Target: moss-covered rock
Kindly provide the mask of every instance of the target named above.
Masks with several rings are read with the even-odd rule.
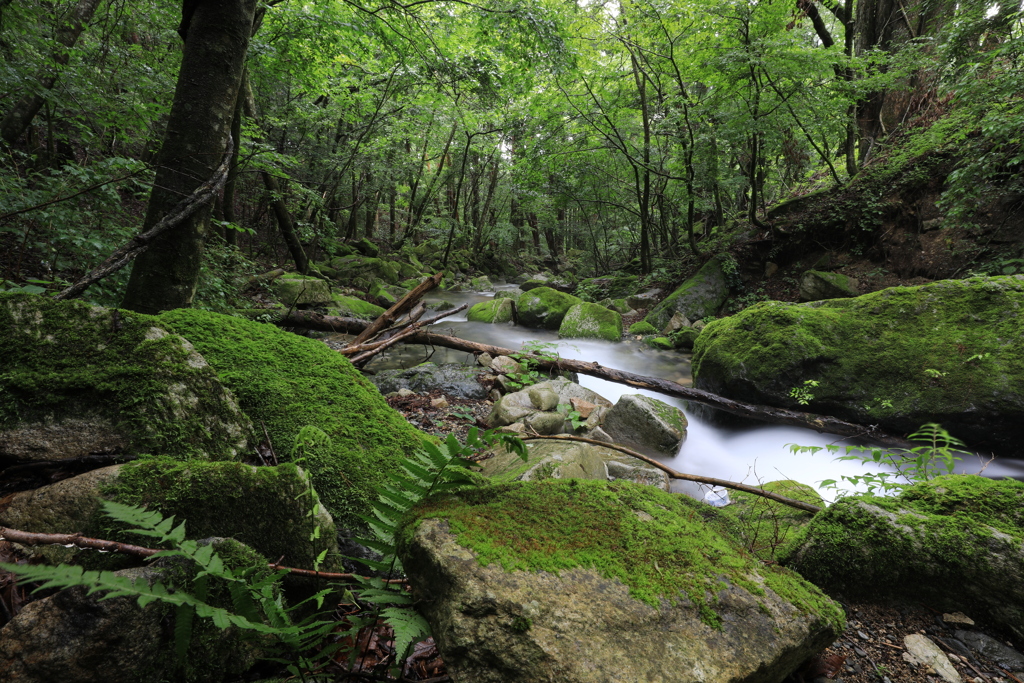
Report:
[[[1018,638],[1024,635],[1024,483],[1013,480],[997,481],[971,475],[951,475],[908,487],[897,497],[858,496],[843,498],[821,512],[802,530],[781,560],[824,589],[854,598],[910,597],[926,600],[937,609],[960,610],[1011,630]]]
[[[397,284],[402,278],[399,264],[381,259],[354,254],[346,256],[333,258],[329,264],[337,273],[338,282],[361,289],[365,289],[376,279],[380,279],[389,284]]]
[[[517,289],[505,290],[500,290],[494,293],[494,298],[497,299],[507,298],[517,302],[519,298],[523,293],[523,290],[516,288]]]
[[[277,298],[284,306],[289,307],[300,305],[306,305],[327,304],[333,300],[329,284],[320,278],[309,277],[296,273],[287,273],[271,281],[271,288]]]
[[[581,302],[570,307],[563,318],[559,328],[559,338],[588,338],[603,339],[609,341],[620,341],[622,334],[622,318],[619,313],[598,304]]]
[[[43,297],[20,294],[0,294],[0,457],[15,461],[68,459],[117,449],[127,454],[158,453],[178,458],[234,459],[249,448],[251,425],[231,393],[223,386],[216,373],[184,337],[166,332],[161,319],[131,312],[90,306],[78,301],[59,302]]]
[[[675,456],[685,438],[688,424],[686,417],[680,409],[653,398],[639,394],[624,394],[604,417],[602,428],[615,442],[630,446],[653,455]]]
[[[716,257],[708,262],[693,276],[649,312],[645,319],[659,330],[663,329],[675,313],[680,313],[691,321],[715,314],[725,301],[729,293],[729,288],[723,268],[723,259]]]
[[[234,392],[242,409],[254,421],[265,426],[278,457],[288,461],[304,453],[294,449],[302,427],[313,426],[327,434],[330,441],[306,448],[303,467],[308,471],[321,498],[338,523],[346,526],[356,523],[355,514],[366,512],[368,502],[374,498],[373,488],[396,463],[396,459],[420,445],[421,436],[346,359],[319,342],[304,338],[267,325],[202,311],[181,309],[161,314],[161,321],[190,340],[217,372],[222,381]]]
[[[660,336],[658,337],[653,337],[646,340],[647,344],[655,348],[663,350],[674,350],[674,345],[670,337]]]
[[[370,320],[375,319],[385,312],[385,309],[381,307],[354,297],[334,294],[328,312],[332,315],[360,318]]]
[[[379,279],[375,279],[371,284],[367,292],[368,296],[379,304],[390,308],[398,301],[400,297],[393,293],[386,283]]]
[[[607,298],[598,302],[600,305],[615,311],[623,315],[627,314],[632,310],[624,298],[615,299]]]
[[[636,680],[779,681],[841,632],[844,619],[840,607],[792,571],[760,564],[728,537],[718,512],[703,504],[647,486],[618,482],[548,480],[500,485],[429,499],[415,509],[400,539],[400,554],[417,596],[431,596],[421,604],[450,672],[461,680],[480,682],[570,683],[600,680]],[[658,656],[635,656],[656,643]]]
[[[814,301],[826,299],[855,297],[859,295],[857,280],[838,273],[809,270],[804,273],[801,279],[799,293],[801,301]]]
[[[483,292],[489,292],[494,290],[494,286],[487,276],[478,276],[469,281],[469,287],[472,291]]]
[[[629,333],[633,335],[655,335],[660,331],[650,323],[645,320],[642,320],[632,324],[629,328]]]
[[[670,334],[669,339],[674,349],[687,350],[687,351],[692,349],[701,330],[690,327],[684,327]]]
[[[514,317],[514,308],[515,304],[513,300],[509,298],[496,298],[489,301],[481,302],[473,305],[467,312],[467,319],[474,322],[493,323],[504,323],[512,321]]]
[[[519,298],[517,305],[519,324],[523,326],[555,330],[559,329],[563,319],[570,308],[582,301],[576,297],[556,290],[549,287],[538,287],[525,292]]]
[[[819,382],[809,409],[856,422],[878,424],[896,433],[908,433],[929,422],[937,422],[970,446],[1017,454],[1024,437],[1024,306],[1024,275],[935,282],[924,286],[891,288],[858,297],[801,304],[759,303],[738,314],[709,323],[695,343],[693,363],[694,386],[726,397],[762,404],[799,408],[789,391],[809,379]]]

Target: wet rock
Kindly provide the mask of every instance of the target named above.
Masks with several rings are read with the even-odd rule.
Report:
[[[633,309],[650,309],[658,303],[664,295],[664,291],[658,288],[654,288],[641,293],[626,297],[626,303]]]
[[[1002,668],[1012,672],[1019,672],[1024,671],[1024,655],[992,637],[984,633],[973,631],[957,630],[954,634],[956,638],[967,646],[977,654],[991,661]]]
[[[514,308],[515,304],[512,299],[506,298],[499,298],[475,304],[471,307],[467,313],[467,319],[472,322],[479,322],[496,324],[509,322],[514,319]]]
[[[581,302],[570,307],[566,312],[558,329],[560,338],[593,338],[616,342],[620,340],[622,335],[622,318],[619,313],[598,304]]]
[[[508,356],[499,356],[491,360],[490,366],[491,370],[497,373],[504,375],[515,373],[519,373],[521,370],[521,364]]]
[[[622,396],[612,409],[605,415],[602,427],[615,442],[633,446],[659,454],[673,456],[677,453],[686,434],[687,422],[685,415],[679,409],[652,398],[638,394],[628,395]]]
[[[428,509],[411,519],[415,529],[400,548],[400,556],[453,679],[478,683],[566,683],[625,680],[779,681],[835,638],[842,628],[841,608],[797,575],[756,563],[716,527],[715,513],[700,503],[634,483],[569,480],[515,483],[459,494],[444,507],[451,520],[433,519]],[[492,547],[486,567],[477,553]],[[633,565],[629,558],[643,558],[644,569]],[[593,569],[594,557],[601,557],[602,570]],[[455,526],[469,534],[453,534]]]
[[[722,260],[717,256],[704,265],[699,271],[648,313],[645,319],[658,329],[663,329],[675,313],[680,313],[690,320],[694,320],[715,314],[728,297],[729,289],[722,266]]]
[[[518,300],[517,305],[519,324],[525,327],[539,328],[557,330],[571,307],[582,301],[573,296],[548,287],[540,287],[525,292]]]
[[[482,399],[487,397],[487,389],[476,380],[483,368],[468,367],[457,363],[439,365],[428,362],[406,369],[386,370],[368,378],[384,395],[404,388],[420,393],[427,393],[437,390],[454,397],[472,399]]]

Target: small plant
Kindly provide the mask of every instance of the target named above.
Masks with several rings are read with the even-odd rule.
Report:
[[[449,417],[464,420],[468,422],[476,422],[476,417],[472,410],[465,406],[457,406],[449,411]]]
[[[570,404],[558,404],[557,409],[558,412],[564,415],[565,419],[571,423],[574,431],[578,431],[585,426],[586,421],[577,410],[573,409]]]
[[[815,380],[805,380],[802,386],[794,387],[790,389],[789,396],[797,401],[801,405],[808,405],[815,397],[811,390],[820,385],[819,381]]]
[[[808,453],[812,455],[824,449],[833,454],[845,452],[836,459],[856,461],[876,466],[890,467],[895,471],[849,476],[844,475],[840,478],[855,486],[865,486],[869,494],[879,491],[883,493],[897,492],[910,485],[942,475],[953,474],[956,464],[961,458],[958,454],[965,447],[964,443],[951,435],[937,423],[927,423],[909,436],[909,440],[922,444],[909,449],[899,448],[891,449],[828,445],[824,447],[807,447],[789,443],[790,451],[795,454]],[[820,482],[822,488],[838,489],[837,480],[827,479]]]
[[[948,375],[948,372],[944,372],[933,368],[927,368],[923,371],[926,376],[932,379],[939,379],[944,377]]]
[[[518,390],[544,381],[545,377],[538,368],[540,362],[555,363],[560,359],[557,350],[557,345],[553,343],[545,343],[534,340],[523,343],[521,351],[509,356],[517,361],[520,367],[520,372],[507,373],[507,377],[512,388]]]

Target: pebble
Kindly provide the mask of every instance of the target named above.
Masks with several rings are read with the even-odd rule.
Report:
[[[867,634],[862,631],[857,630],[857,634],[861,639],[866,641],[870,640],[870,638]]]
[[[867,655],[866,651],[856,646],[853,647],[853,648],[856,654],[862,657],[866,657]]]

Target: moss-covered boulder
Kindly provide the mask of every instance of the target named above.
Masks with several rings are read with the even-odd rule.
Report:
[[[142,608],[133,595],[104,599],[102,593],[87,594],[85,587],[62,590],[25,605],[23,609],[0,630],[0,679],[7,683],[136,683],[140,681],[179,681],[183,683],[216,683],[237,678],[250,669],[259,657],[272,654],[261,650],[259,642],[233,627],[222,629],[208,619],[195,619],[190,629],[184,658],[176,655],[175,607],[156,601]],[[120,577],[192,589],[191,582],[197,570],[179,560],[163,558],[146,567],[130,568],[116,572]],[[267,559],[231,538],[205,538],[203,545],[212,544],[226,566],[239,572],[250,571],[253,580],[264,578],[270,571]],[[232,610],[232,593],[222,580],[210,580],[206,603]]]
[[[619,313],[598,304],[581,302],[570,307],[563,318],[559,328],[559,338],[589,338],[602,339],[615,342],[620,340],[622,335],[622,318]]]
[[[578,286],[579,290],[588,294],[587,298],[595,301],[606,298],[617,299],[624,298],[635,293],[639,280],[639,276],[619,272],[604,276],[583,279],[579,281]]]
[[[658,334],[658,329],[645,320],[642,320],[632,324],[629,328],[629,333],[633,335],[654,335]]]
[[[500,485],[429,499],[416,508],[400,538],[400,556],[450,672],[455,678],[476,683],[568,683],[613,680],[779,681],[841,633],[844,619],[840,607],[795,573],[756,561],[728,536],[718,512],[701,503],[648,486],[619,482],[549,480]]]
[[[518,298],[517,309],[520,326],[557,330],[571,307],[582,302],[577,297],[556,290],[549,287],[539,287],[526,291]]]
[[[729,288],[723,268],[723,259],[716,257],[709,261],[693,276],[649,312],[645,319],[658,329],[662,330],[676,313],[680,313],[691,321],[715,314],[725,301],[729,293]]]
[[[324,280],[295,273],[286,273],[271,282],[271,288],[274,294],[281,303],[287,307],[302,305],[315,305],[328,304],[333,300],[329,284]]]
[[[951,475],[908,487],[897,497],[855,496],[841,499],[813,518],[780,559],[823,589],[855,598],[919,598],[938,609],[958,610],[1006,628],[1019,638],[1024,637],[1024,482],[1012,480],[997,481],[969,475]]]
[[[374,279],[367,291],[368,297],[382,306],[390,308],[399,300],[400,296],[392,292],[385,282],[379,279]]]
[[[236,462],[180,462],[165,458],[145,458],[132,463],[102,468],[37,489],[13,494],[0,514],[0,525],[38,533],[80,533],[89,537],[110,538],[114,531],[110,520],[101,514],[101,497],[130,505],[141,505],[186,523],[187,538],[198,539],[215,535],[236,538],[273,560],[283,557],[286,566],[311,567],[320,551],[329,550],[328,566],[337,562],[337,544],[333,518],[323,509],[306,473],[290,462],[274,467],[255,467]],[[100,554],[61,546],[48,545],[35,547],[32,551],[52,563],[71,562],[92,567],[110,567],[110,561],[129,562],[128,556]],[[314,525],[321,528],[318,540],[309,541]],[[137,544],[138,537],[128,536],[122,539]]]
[[[472,322],[495,323],[505,323],[514,320],[514,308],[515,304],[512,298],[496,298],[489,301],[481,302],[473,305],[467,312],[467,319]]]
[[[507,298],[517,302],[519,298],[523,293],[523,290],[516,288],[515,289],[501,290],[495,292],[494,298],[497,299]]]
[[[692,327],[684,327],[670,334],[669,337],[673,348],[686,351],[692,350],[695,344],[696,340],[701,331]]]
[[[421,435],[396,411],[389,407],[380,392],[345,359],[322,343],[285,332],[273,326],[197,310],[180,309],[160,315],[161,322],[189,339],[217,372],[222,382],[233,391],[242,409],[256,423],[266,427],[272,446],[280,459],[289,460],[304,456],[303,467],[308,471],[323,502],[339,524],[346,526],[356,523],[355,515],[368,511],[368,502],[376,497],[372,489],[404,454],[419,447]],[[301,437],[305,426],[322,431],[327,437]]]
[[[60,302],[44,297],[20,294],[0,294],[0,461],[63,460],[101,452],[158,453],[179,458],[235,459],[248,450],[252,431],[250,421],[200,353],[184,337],[167,332],[160,318],[98,307],[75,301]]]
[[[472,278],[469,283],[469,289],[478,292],[489,292],[494,290],[494,286],[488,277],[484,275]]]
[[[361,289],[365,289],[376,279],[380,279],[389,284],[397,284],[403,279],[399,265],[395,263],[381,259],[355,254],[346,256],[336,257],[331,260],[329,265],[336,271],[338,281],[344,284]]]
[[[859,295],[857,280],[838,273],[809,270],[804,273],[800,281],[799,296],[802,301],[815,301],[827,299],[855,297]]]
[[[924,286],[892,288],[850,299],[838,299],[805,304],[761,303],[707,325],[695,343],[693,363],[694,387],[738,400],[801,409],[788,392],[808,380],[818,381],[809,409],[856,422],[876,424],[896,433],[911,433],[924,423],[937,422],[970,446],[1016,455],[1024,438],[1024,308],[1024,275],[935,282]]]
[[[385,312],[384,308],[354,297],[334,294],[331,303],[328,308],[328,314],[346,317],[355,317],[370,320],[375,319]]]

